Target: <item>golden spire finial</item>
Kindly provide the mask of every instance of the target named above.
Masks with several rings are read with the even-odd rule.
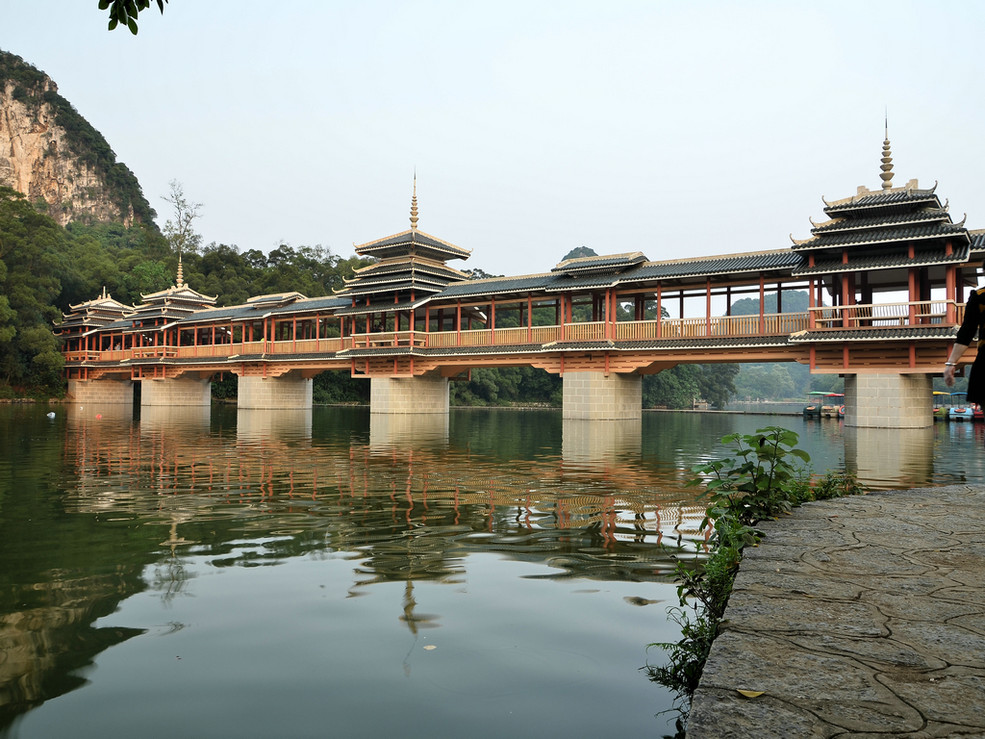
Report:
[[[183,272],[182,259],[179,253],[179,260],[178,264],[176,281],[175,286],[177,288],[183,288]]]
[[[416,231],[418,219],[418,210],[416,190],[416,171],[415,169],[413,181],[413,190],[410,217],[411,229]]]
[[[887,190],[892,188],[893,168],[891,151],[888,136],[888,111],[887,111],[885,123],[885,137],[882,148],[881,169],[880,177],[882,180],[882,189]]]

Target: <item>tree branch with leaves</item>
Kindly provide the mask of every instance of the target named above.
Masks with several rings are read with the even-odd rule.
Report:
[[[108,30],[112,31],[121,25],[129,29],[132,34],[137,35],[138,29],[136,20],[140,11],[148,9],[151,4],[151,0],[99,0],[99,10],[109,10],[109,19]],[[154,0],[163,15],[164,7],[168,0]]]

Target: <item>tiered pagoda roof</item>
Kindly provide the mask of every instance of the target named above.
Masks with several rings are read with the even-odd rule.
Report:
[[[56,326],[57,333],[63,335],[83,333],[89,330],[102,327],[123,319],[133,313],[134,308],[113,299],[104,287],[100,297],[78,304],[70,306],[70,313],[63,314],[63,321]]]
[[[418,211],[415,178],[410,217],[411,228],[400,233],[355,246],[355,252],[360,256],[376,258],[380,261],[355,271],[354,275],[336,295],[351,298],[353,305],[371,303],[373,310],[396,310],[418,302],[424,297],[442,292],[450,284],[467,280],[470,275],[445,264],[449,259],[467,259],[472,252],[418,230]]]
[[[956,224],[935,192],[936,184],[931,189],[920,189],[916,180],[910,180],[904,187],[892,187],[893,168],[888,133],[884,142],[880,177],[883,181],[880,191],[860,186],[854,196],[831,202],[824,201],[827,221],[816,225],[812,220],[811,238],[803,240],[793,239],[793,251],[805,255],[803,266],[792,273],[796,276],[831,274],[839,272],[967,263],[971,257],[973,241],[962,220]],[[808,266],[807,254],[814,256],[814,266]],[[848,263],[844,262],[842,255],[847,250],[849,254]],[[915,251],[912,259],[907,256],[911,245]],[[850,256],[853,251],[859,251],[859,257]]]
[[[169,288],[154,293],[141,295],[143,303],[134,307],[131,317],[133,330],[138,330],[143,327],[165,323],[189,317],[197,311],[214,306],[218,297],[207,296],[192,289],[183,282],[182,266],[180,260],[175,284]]]

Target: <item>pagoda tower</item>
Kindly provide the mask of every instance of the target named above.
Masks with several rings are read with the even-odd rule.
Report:
[[[899,374],[875,374],[865,368],[863,340],[874,341],[889,335],[909,338],[911,365],[923,342],[940,341],[948,330],[943,324],[955,322],[957,306],[964,302],[964,288],[976,285],[976,269],[983,256],[976,237],[965,228],[965,219],[955,222],[933,188],[923,189],[914,178],[902,186],[894,186],[893,162],[887,126],[880,162],[880,187],[874,191],[860,185],[854,195],[830,202],[823,198],[826,221],[812,224],[810,239],[794,240],[792,249],[804,258],[792,275],[810,281],[810,329],[790,341],[811,345],[811,371],[843,373],[846,387],[846,425],[901,428],[933,426],[930,375],[908,372],[905,357],[901,357]],[[943,295],[931,295],[931,284],[945,286]],[[838,354],[826,347],[841,346]],[[865,326],[864,336],[854,329]],[[938,304],[947,306],[942,316]]]
[[[454,259],[467,259],[471,252],[418,229],[418,208],[415,175],[410,212],[410,229],[353,247],[357,255],[377,259],[374,263],[357,271],[336,294],[351,299],[351,308],[338,310],[337,315],[344,316],[345,335],[378,334],[383,332],[426,331],[424,306],[432,296],[442,291],[449,284],[469,279],[469,274],[449,266],[445,263]]]

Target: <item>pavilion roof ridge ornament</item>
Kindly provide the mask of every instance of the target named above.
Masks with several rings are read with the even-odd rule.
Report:
[[[882,153],[880,169],[881,169],[880,177],[882,180],[882,189],[887,190],[892,189],[893,167],[890,141],[888,137],[888,111],[885,121],[885,138],[882,147]]]
[[[412,231],[416,231],[419,218],[418,213],[418,207],[416,189],[416,168],[415,170],[413,180],[413,186],[410,215],[410,223]]]

